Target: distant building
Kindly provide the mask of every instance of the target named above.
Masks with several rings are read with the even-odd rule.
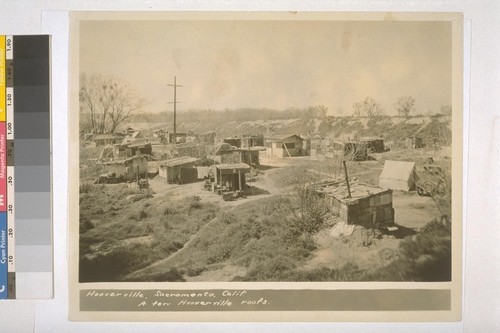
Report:
[[[174,142],[174,133],[172,132],[167,131],[166,134],[166,138],[168,143],[185,143],[187,139],[188,134],[184,132],[177,132],[176,135],[176,142]]]
[[[128,141],[119,145],[114,145],[113,152],[114,158],[123,158],[130,157],[138,155],[152,155],[152,146],[150,142],[146,139],[135,139],[137,140]]]
[[[417,136],[410,136],[405,138],[405,145],[407,149],[414,149],[423,148],[424,146],[422,138]]]
[[[370,137],[363,137],[358,140],[361,144],[367,145],[366,146],[369,152],[373,153],[377,153],[384,152],[385,150],[384,141],[382,138]]]
[[[241,148],[242,146],[242,142],[241,138],[232,137],[228,137],[223,139],[223,142],[231,145],[237,148]]]
[[[117,144],[122,142],[123,138],[123,137],[116,134],[110,134],[95,134],[93,138],[93,140],[97,146],[112,145]]]
[[[196,182],[198,179],[198,170],[194,166],[198,159],[191,157],[184,156],[168,160],[158,166],[159,170],[159,176],[167,179],[168,183],[177,183],[182,184]]]
[[[122,179],[126,181],[132,180],[136,180],[138,178],[146,178],[147,174],[148,167],[147,160],[146,156],[135,156],[130,158],[121,160],[110,161],[101,163],[105,168],[108,174],[114,174],[115,177]]]
[[[259,160],[260,154],[260,149],[257,147],[251,147],[247,148],[242,148],[238,150],[240,155],[240,163],[245,163],[251,166],[256,166],[260,165],[260,158]]]
[[[294,134],[287,134],[283,135],[278,135],[265,138],[267,155],[277,157],[283,157],[304,156],[306,153],[305,144],[305,140],[298,135]]]
[[[260,165],[259,155],[260,149],[256,147],[248,148],[238,148],[227,143],[222,143],[217,145],[215,150],[215,154],[214,160],[219,163],[223,164],[240,163],[245,163],[251,165]]]
[[[216,144],[214,155],[215,155],[214,160],[219,163],[223,164],[236,163],[240,163],[241,161],[240,153],[237,147],[230,145],[232,144],[226,143],[221,143],[217,145]]]
[[[262,135],[252,134],[250,135],[243,135],[242,142],[242,147],[248,148],[251,147],[264,147],[265,143],[264,142],[264,136]]]
[[[244,190],[246,187],[246,181],[245,174],[250,172],[250,165],[243,163],[235,163],[231,164],[221,164],[212,166],[213,169],[214,179],[219,189],[224,190],[231,191],[235,191]]]
[[[135,130],[131,127],[129,127],[121,132],[123,133],[121,134],[126,135],[130,135],[134,133],[135,132],[137,131]]]
[[[160,142],[165,141],[165,137],[166,133],[165,131],[161,129],[156,129],[158,130],[154,130],[152,134],[153,138],[158,139]]]
[[[142,133],[138,131],[133,131],[135,132],[128,133],[123,139],[122,144],[125,144],[139,139],[143,138],[143,137]]]
[[[332,145],[333,151],[333,156],[338,157],[345,160],[351,161],[365,161],[368,157],[368,153],[367,144],[356,142],[351,141],[345,142],[334,141]]]

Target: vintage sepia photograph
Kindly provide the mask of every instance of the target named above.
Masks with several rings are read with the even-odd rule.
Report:
[[[78,176],[77,221],[71,220],[77,252],[73,261],[78,285],[106,283],[164,282],[205,282],[243,283],[297,283],[328,282],[379,282],[448,283],[460,280],[461,252],[461,145],[461,82],[454,69],[462,57],[453,53],[456,40],[456,17],[445,15],[423,19],[399,19],[397,14],[382,14],[365,19],[283,13],[279,15],[203,17],[143,18],[79,18],[76,23],[73,88],[73,128],[78,133],[73,153]]]

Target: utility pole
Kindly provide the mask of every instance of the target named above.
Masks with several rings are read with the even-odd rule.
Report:
[[[169,104],[173,104],[174,106],[174,127],[173,125],[174,133],[174,144],[176,144],[177,143],[176,138],[176,105],[181,102],[177,102],[176,97],[176,91],[177,87],[182,87],[181,85],[177,85],[176,82],[176,76],[174,76],[174,84],[166,84],[174,88],[174,100],[173,102],[169,102]]]

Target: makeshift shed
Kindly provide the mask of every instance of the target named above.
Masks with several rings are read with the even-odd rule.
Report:
[[[264,145],[264,139],[263,135],[243,135],[242,144],[242,146],[247,148],[250,147],[263,147]]]
[[[146,156],[135,156],[130,158],[118,161],[106,162],[102,163],[108,173],[116,174],[116,177],[125,180],[135,180],[138,178],[146,178],[148,169],[147,159]]]
[[[227,137],[229,138],[224,138],[223,142],[231,145],[237,148],[241,148],[242,144],[241,145],[241,140],[240,138],[232,137]]]
[[[282,157],[303,156],[307,153],[306,152],[304,141],[306,141],[298,135],[294,134],[285,134],[283,135],[278,135],[266,138],[266,147],[268,156]]]
[[[383,189],[365,184],[353,182],[350,185],[350,190],[351,196],[349,197],[346,182],[329,182],[331,183],[316,184],[311,187],[318,193],[328,199],[332,211],[339,215],[340,219],[349,225],[352,224],[361,225],[367,228],[377,228],[388,227],[394,224],[394,209],[392,203],[392,190],[388,189]]]
[[[383,170],[379,178],[379,186],[382,188],[397,190],[407,191],[414,190],[416,181],[415,162],[399,161],[394,161],[386,160],[384,166]]]
[[[198,170],[194,166],[195,162],[197,162],[196,158],[184,156],[168,160],[159,166],[159,176],[167,179],[168,183],[177,183],[181,184],[195,182],[198,180]]]
[[[94,143],[95,141],[96,146],[109,145],[117,144],[122,142],[123,141],[123,137],[115,134],[97,134],[93,136]]]
[[[259,161],[260,152],[260,148],[256,147],[249,147],[247,148],[243,148],[239,149],[240,156],[240,160],[239,162],[248,164],[252,166],[256,166],[260,165],[260,159]]]
[[[215,151],[214,153],[215,157],[214,160],[219,163],[223,164],[236,163],[240,163],[241,161],[240,151],[234,146],[228,143],[220,143],[215,147]]]
[[[405,145],[407,149],[412,149],[423,148],[424,146],[422,138],[417,136],[410,136],[405,138]]]
[[[174,141],[174,133],[172,132],[167,131],[166,134],[166,138],[168,143],[185,143],[187,139],[187,133],[183,132],[178,132],[175,134],[176,138]],[[177,142],[174,142],[175,141]]]
[[[333,144],[333,155],[349,161],[363,161],[367,160],[368,156],[367,145],[359,142],[347,141],[349,142],[342,142],[334,141]]]
[[[235,163],[231,164],[224,164],[214,165],[213,168],[214,180],[218,187],[223,190],[232,191],[244,190],[246,186],[245,174],[250,172],[250,165],[243,163]]]
[[[384,141],[382,138],[370,137],[364,137],[359,139],[359,143],[366,145],[369,152],[373,153],[377,153],[384,152],[385,148],[384,145]]]

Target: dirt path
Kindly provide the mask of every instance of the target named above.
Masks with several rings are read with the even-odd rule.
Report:
[[[181,185],[168,184],[162,179],[157,177],[150,181],[150,185],[156,196],[170,196],[180,198],[196,195],[200,197],[203,202],[216,202],[220,205],[221,211],[229,212],[237,207],[258,199],[269,197],[280,194],[280,190],[275,185],[272,179],[269,175],[277,172],[276,169],[270,169],[259,174],[257,181],[249,184],[254,187],[259,194],[249,195],[245,198],[240,198],[234,201],[223,201],[222,197],[212,192],[203,190],[201,182]],[[144,268],[131,273],[127,275],[126,279],[133,279],[145,274],[155,273],[164,270],[168,269],[170,264],[177,258],[190,249],[191,245],[196,238],[199,232],[208,227],[218,218],[216,217],[205,224],[197,233],[192,235],[182,248],[163,259],[157,261]],[[241,274],[246,270],[242,267],[238,267],[229,265],[223,269],[207,272],[201,275],[210,280],[218,280],[217,275],[225,281],[225,277]],[[197,281],[198,277],[190,279]]]

